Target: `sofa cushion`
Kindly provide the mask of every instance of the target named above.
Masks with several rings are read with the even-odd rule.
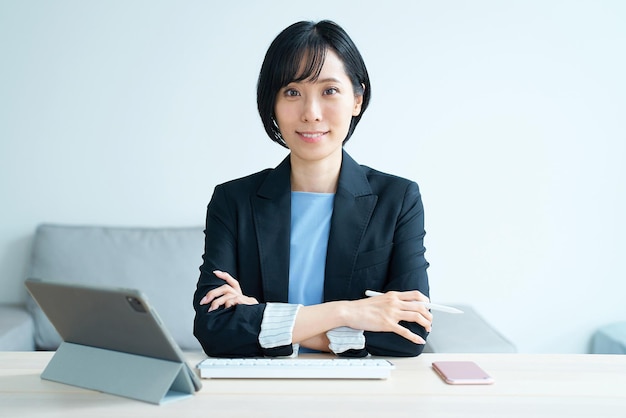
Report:
[[[617,322],[615,323],[609,324],[602,327],[595,332],[592,339],[591,352],[593,354],[626,354],[626,322]]]
[[[449,353],[511,353],[517,351],[515,345],[503,336],[478,314],[470,305],[452,305],[462,310],[464,314],[457,314],[433,311],[433,318],[432,331],[428,337],[424,352]]]
[[[34,349],[33,330],[34,329],[32,317],[23,306],[0,305],[0,351],[31,351]]]
[[[192,299],[198,277],[204,245],[203,227],[175,228],[135,228],[55,225],[46,224],[37,227],[28,277],[42,280],[132,288],[142,291],[154,307],[175,340],[183,350],[197,350],[202,349],[193,335],[194,313]],[[33,316],[35,327],[35,343],[38,349],[55,350],[62,340],[45,315],[30,296],[26,305]]]

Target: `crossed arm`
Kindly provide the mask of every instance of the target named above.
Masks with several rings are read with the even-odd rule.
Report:
[[[422,326],[426,331],[430,332],[432,321],[432,314],[421,304],[412,303],[418,301],[429,302],[428,298],[417,290],[398,292],[388,292],[380,296],[349,301],[336,301],[301,307],[298,311],[294,325],[292,336],[293,342],[302,346],[323,351],[328,351],[328,339],[325,333],[332,329],[344,326],[359,330],[378,332],[392,332],[416,344],[425,344],[424,339],[407,328],[401,325],[400,322],[413,322]],[[250,305],[259,304],[256,299],[243,294],[238,281],[228,273],[215,270],[215,276],[225,281],[223,285],[208,292],[200,302],[200,305],[209,305],[209,312],[222,307],[228,308],[239,304]]]

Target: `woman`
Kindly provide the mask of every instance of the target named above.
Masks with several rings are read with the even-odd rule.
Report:
[[[289,356],[305,349],[332,352],[344,356],[384,355],[389,356],[414,356],[420,354],[432,321],[430,312],[416,301],[428,301],[427,263],[424,257],[423,209],[417,184],[357,164],[343,149],[368,105],[371,89],[366,67],[355,45],[342,28],[330,21],[295,23],[281,32],[269,47],[260,72],[257,89],[258,110],[269,137],[290,150],[289,156],[277,167],[217,186],[208,207],[205,235],[205,252],[194,300],[195,315],[194,333],[209,356]],[[380,296],[365,298],[365,290],[386,292]]]

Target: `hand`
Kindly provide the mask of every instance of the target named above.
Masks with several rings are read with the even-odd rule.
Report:
[[[210,304],[208,312],[218,309],[221,305],[227,308],[240,304],[251,305],[260,303],[254,298],[243,295],[239,282],[228,273],[217,270],[212,272],[219,278],[224,280],[226,284],[213,289],[206,294],[204,298],[200,301],[200,305]]]
[[[385,332],[393,332],[417,344],[425,344],[425,339],[399,324],[400,321],[413,322],[417,323],[430,332],[432,323],[432,315],[425,305],[414,303],[416,301],[429,302],[429,298],[417,290],[400,292],[391,291],[382,295],[358,300],[350,302],[354,308],[350,310],[348,326],[357,329],[362,329],[366,331]]]

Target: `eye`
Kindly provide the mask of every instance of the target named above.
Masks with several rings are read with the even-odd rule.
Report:
[[[289,88],[284,91],[284,95],[288,97],[295,97],[300,96],[300,93],[296,90],[292,88]]]
[[[338,93],[338,89],[334,87],[332,87],[325,90],[324,91],[324,95],[333,95],[337,93]]]

